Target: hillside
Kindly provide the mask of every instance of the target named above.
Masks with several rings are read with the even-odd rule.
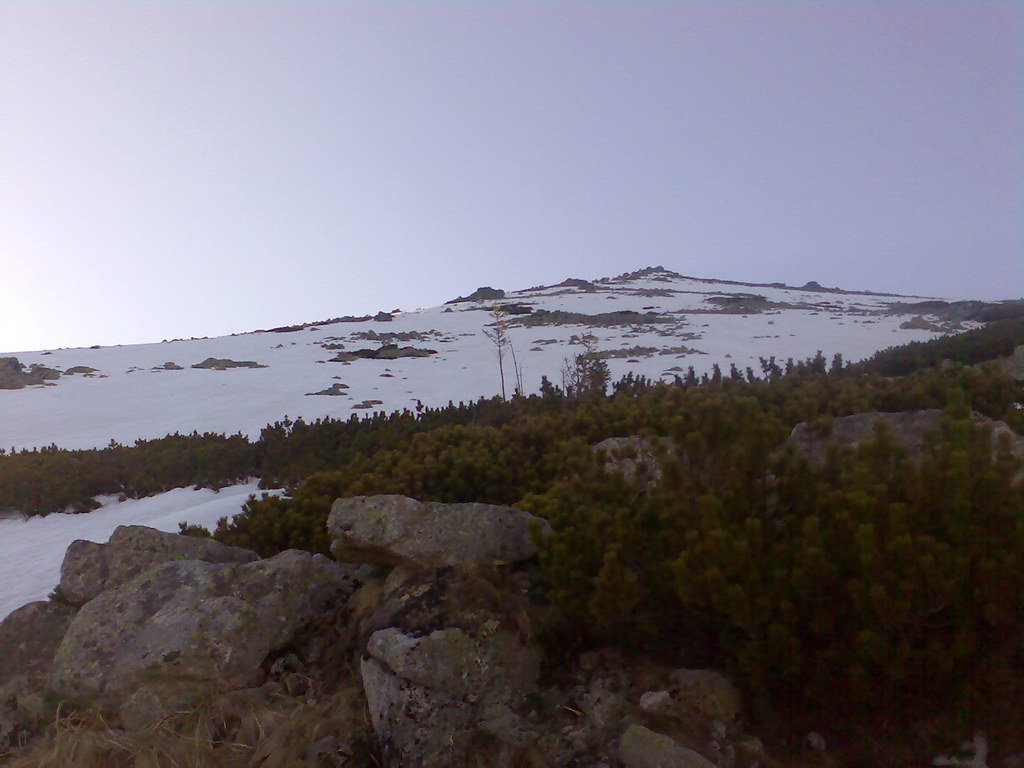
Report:
[[[829,303],[851,302],[844,311],[784,301],[761,285],[758,293],[700,295],[712,311],[634,308],[625,315],[532,306],[506,296],[509,336],[595,331],[601,343],[542,342],[568,369],[533,395],[389,412],[371,403],[362,417],[273,422],[255,438],[192,433],[91,450],[46,449],[0,454],[0,504],[35,516],[0,520],[0,566],[9,604],[61,579],[51,598],[10,614],[5,643],[38,667],[26,682],[12,661],[11,741],[43,735],[15,765],[130,765],[146,749],[153,717],[161,718],[162,749],[206,749],[196,765],[228,766],[266,748],[285,764],[324,764],[274,740],[307,722],[309,695],[275,687],[284,665],[295,665],[356,766],[448,765],[453,745],[473,764],[552,766],[596,764],[643,768],[655,746],[699,765],[918,766],[973,737],[974,753],[1003,768],[1021,751],[1023,601],[1024,318],[1011,317],[1015,304],[929,303],[909,313],[910,299],[831,291]],[[794,360],[759,350],[747,324],[730,352],[719,338],[718,357],[693,351],[730,322],[799,329],[800,321],[863,347],[878,329],[942,337],[893,347],[850,366],[834,351]],[[188,724],[206,693],[236,697],[240,683],[209,674],[211,653],[192,642],[201,635],[217,647],[252,644],[244,680],[271,687],[245,690],[281,711],[257,739],[242,739],[249,714],[199,739]],[[443,354],[406,330],[403,337],[331,340],[336,367],[382,378],[379,366],[428,365]],[[66,649],[80,646],[84,662],[110,645],[147,669],[139,691],[167,675],[176,714],[127,688],[103,690],[100,671],[82,673]],[[114,743],[81,711],[55,724],[52,704],[32,705],[28,690],[55,685],[56,699],[77,693],[75,680],[87,680],[86,698],[129,732]],[[480,331],[451,342],[478,342],[478,369],[497,373],[486,325],[495,291],[486,289],[435,311],[440,319],[476,318]],[[209,354],[200,365],[122,375],[120,383],[162,376],[260,375],[274,368],[257,356],[228,358]],[[281,602],[281,617],[238,633],[233,599]],[[522,671],[462,698],[467,658],[487,669]],[[312,609],[300,586],[316,562],[309,600],[323,593],[316,580],[334,572],[342,605]],[[620,280],[650,300],[651,283],[679,285],[690,279],[650,270]],[[52,617],[56,656],[25,643],[38,617]],[[601,285],[570,282],[531,292],[592,301]],[[57,383],[8,394],[55,393],[82,374],[60,377],[36,367],[13,372]],[[174,550],[235,558],[233,567],[191,559],[140,569]],[[112,538],[109,545],[73,544],[57,574],[61,535]],[[225,339],[299,338],[316,330],[302,326]],[[59,750],[87,739],[97,759],[68,761]],[[185,519],[182,538],[112,525],[130,523],[168,528]],[[687,707],[712,701],[720,716],[697,718]],[[615,365],[655,365],[660,382]],[[344,405],[348,386],[310,398]],[[151,629],[165,627],[163,652],[150,653]],[[256,476],[271,494],[242,501]],[[203,575],[223,572],[242,580],[235,587]],[[184,676],[161,662],[182,660],[194,671]],[[34,762],[33,751],[52,749],[57,762]],[[694,678],[715,689],[675,690]],[[469,556],[468,541],[496,548]],[[293,627],[279,637],[261,634],[277,625]],[[116,389],[117,377],[86,379]],[[443,387],[443,364],[427,380]],[[47,512],[96,508],[72,517]],[[428,697],[411,710],[405,695]],[[452,679],[436,677],[454,663]]]
[[[485,291],[442,306],[357,318],[345,317],[218,338],[191,339],[141,345],[12,352],[24,370],[5,384],[0,375],[0,446],[19,449],[55,445],[66,448],[90,448],[193,431],[256,436],[265,425],[284,419],[348,418],[351,414],[441,406],[501,392],[494,347],[484,334],[496,294]],[[885,348],[973,327],[1000,307],[972,301],[958,303],[828,289],[813,283],[800,288],[697,279],[655,267],[613,278],[577,280],[505,293],[500,302],[511,307],[510,332],[526,395],[539,390],[543,375],[558,385],[564,359],[581,351],[580,337],[592,333],[599,356],[606,357],[612,381],[630,373],[658,380],[684,373],[691,365],[698,376],[717,366],[760,369],[759,357],[805,359],[819,350],[854,362]],[[406,358],[376,351],[388,344],[419,350]],[[506,355],[506,387],[511,395],[515,373]]]

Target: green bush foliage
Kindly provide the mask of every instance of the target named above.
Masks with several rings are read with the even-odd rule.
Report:
[[[1003,445],[993,454],[989,435],[967,418],[972,410],[1022,429],[1022,386],[992,367],[963,367],[975,358],[971,343],[1002,352],[1020,327],[991,325],[997,329],[966,344],[944,340],[942,350],[851,367],[819,355],[803,362],[761,360],[760,376],[733,369],[663,384],[631,376],[615,384],[613,395],[570,398],[551,385],[542,394],[340,421],[284,422],[266,427],[258,441],[212,435],[177,436],[91,452],[50,449],[0,456],[0,502],[27,511],[51,511],[101,492],[146,493],[198,482],[221,484],[255,473],[269,486],[285,484],[286,495],[250,499],[241,514],[217,526],[216,539],[270,555],[292,546],[327,553],[326,518],[337,497],[391,493],[444,502],[476,501],[521,506],[549,520],[556,533],[540,542],[540,590],[565,616],[557,641],[564,648],[606,643],[667,652],[691,666],[708,665],[729,670],[751,698],[770,710],[835,713],[851,721],[878,712],[925,712],[939,698],[959,714],[991,728],[1010,721],[1024,699],[1024,494],[1020,464]],[[906,455],[883,430],[857,450],[833,451],[823,467],[812,467],[781,447],[795,424],[809,421],[825,436],[835,418],[857,413],[947,408],[947,418],[920,458]],[[633,484],[597,465],[590,445],[609,437],[641,434],[671,437],[676,450],[661,452],[661,482]],[[878,362],[909,360],[909,373],[898,377]],[[926,365],[958,350],[965,353],[953,366]]]
[[[880,351],[867,360],[854,366],[858,372],[868,372],[888,376],[903,376],[918,370],[938,366],[944,359],[965,365],[973,365],[1012,354],[1016,346],[1024,345],[1024,318],[1018,317],[989,323],[977,329],[924,342],[916,342]]]
[[[174,434],[156,440],[138,440],[131,447],[113,442],[102,450],[66,450],[55,446],[0,454],[0,509],[11,508],[31,516],[61,511],[88,511],[98,506],[93,497],[102,494],[123,494],[130,497],[143,496],[189,485],[219,488],[244,479],[254,473],[255,454],[251,443],[241,435],[227,437],[217,433],[194,433],[187,435]]]

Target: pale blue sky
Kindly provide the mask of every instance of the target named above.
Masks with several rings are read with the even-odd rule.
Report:
[[[1024,293],[1024,7],[1014,2],[408,2],[7,2],[0,14],[0,350],[135,342],[240,331],[339,315],[439,303],[483,284],[514,288],[663,264],[684,274],[761,282],[782,281],[953,297],[1010,298]]]

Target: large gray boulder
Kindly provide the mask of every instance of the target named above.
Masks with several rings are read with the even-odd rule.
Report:
[[[925,448],[928,436],[941,434],[944,411],[937,409],[888,413],[884,412],[867,412],[834,419],[829,430],[824,431],[814,422],[801,422],[793,430],[785,445],[817,467],[823,465],[827,456],[829,446],[834,445],[843,448],[856,448],[863,442],[875,436],[877,427],[885,426],[895,444],[906,450],[911,457],[918,457]],[[1005,434],[1009,440],[1012,453],[1024,461],[1024,439],[1014,433],[1006,423],[988,419],[974,412],[970,418],[975,425],[991,428],[994,448]]]
[[[328,520],[328,533],[332,538],[331,551],[339,561],[390,566],[409,564],[425,566],[488,566],[525,560],[537,553],[529,529],[534,525],[543,533],[551,530],[546,522],[515,508],[476,503],[446,504],[420,501],[399,495],[381,495],[336,499]]]
[[[183,560],[199,560],[211,563],[241,563],[252,562],[260,558],[257,554],[248,550],[228,546],[215,541],[165,532],[142,526],[118,526],[105,545],[83,540],[76,540],[69,546],[61,567],[60,591],[63,598],[73,604],[80,605],[94,598],[106,589],[120,585],[134,578],[149,568],[165,562]]]
[[[291,549],[269,559],[240,564],[221,564],[192,560],[165,562],[91,599],[75,616],[56,653],[48,684],[59,697],[96,706],[103,712],[118,715],[127,729],[138,729],[155,723],[171,711],[194,706],[211,695],[261,683],[261,664],[269,653],[285,646],[294,635],[322,612],[344,603],[356,586],[352,570],[321,556]]]

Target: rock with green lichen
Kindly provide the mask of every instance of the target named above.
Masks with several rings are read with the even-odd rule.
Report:
[[[413,564],[429,566],[452,565],[458,566],[515,563],[532,557],[537,552],[529,531],[533,524],[543,531],[550,530],[546,522],[515,508],[476,503],[449,504],[418,501],[398,494],[344,498],[335,501],[328,520],[328,533],[332,538],[331,551],[339,561],[390,566]]]
[[[274,557],[256,562],[223,564],[191,560],[164,562],[90,600],[76,615],[57,650],[49,680],[50,688],[63,699],[94,705],[119,719],[129,730],[147,727],[174,710],[194,706],[210,695],[261,683],[261,664],[268,654],[280,648],[321,612],[344,603],[355,588],[354,569],[303,551],[288,550]]]
[[[80,605],[92,599],[108,588],[114,587],[137,576],[149,568],[164,562],[180,560],[199,560],[211,563],[243,563],[258,560],[258,555],[248,550],[224,545],[210,539],[203,539],[164,532],[144,526],[118,526],[105,545],[83,540],[75,540],[69,547],[62,562],[60,588],[63,598],[73,604]]]
[[[475,737],[472,755],[493,765],[510,764],[513,751],[535,738],[523,715],[527,696],[536,691],[540,669],[540,655],[511,625],[487,610],[469,608],[460,621],[465,627],[449,626],[424,633],[411,628],[391,627],[374,632],[369,638],[361,665],[364,692],[386,766],[447,766],[454,755]],[[427,592],[415,600],[429,604],[435,596]]]

